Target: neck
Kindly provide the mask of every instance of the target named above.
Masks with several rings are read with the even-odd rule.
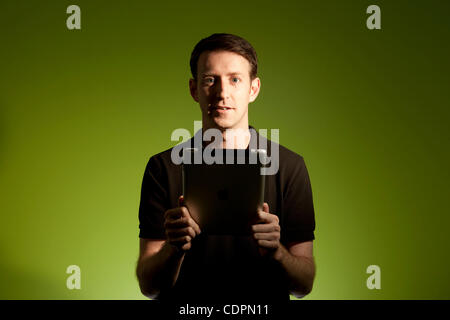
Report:
[[[226,149],[246,149],[249,144],[251,135],[247,124],[247,128],[240,128],[218,129],[221,133],[222,138],[219,144],[221,148]],[[203,141],[205,147],[213,141]],[[209,128],[203,128],[203,132],[208,129]]]

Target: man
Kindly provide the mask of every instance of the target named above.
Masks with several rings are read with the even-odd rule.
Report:
[[[140,253],[136,271],[142,293],[150,298],[185,301],[193,300],[197,301],[254,300],[289,300],[289,293],[301,298],[312,290],[315,273],[313,246],[315,223],[310,182],[303,158],[279,144],[279,171],[275,174],[266,176],[263,210],[258,211],[258,220],[252,227],[252,236],[215,236],[203,234],[184,204],[181,192],[181,166],[171,162],[171,149],[153,156],[148,162],[143,179],[139,212],[140,226]],[[243,38],[228,34],[214,34],[198,42],[192,53],[190,64],[193,78],[189,82],[190,92],[194,100],[200,104],[203,131],[212,128],[218,129],[223,134],[222,148],[227,149],[247,149],[251,141],[248,119],[248,105],[257,98],[260,88],[260,80],[257,76],[257,59],[253,47]],[[230,129],[241,133],[240,139],[227,139]],[[269,142],[268,153],[272,149]]]

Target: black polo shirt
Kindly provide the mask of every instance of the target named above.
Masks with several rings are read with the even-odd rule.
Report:
[[[260,255],[256,241],[250,236],[215,236],[202,233],[192,241],[192,247],[185,255],[177,282],[172,289],[161,292],[158,299],[162,300],[193,301],[209,301],[220,302],[229,300],[262,301],[289,300],[288,282],[283,269],[272,259]],[[306,242],[314,239],[315,222],[311,186],[309,177],[303,157],[278,144],[279,152],[279,169],[275,175],[266,175],[264,201],[268,203],[270,213],[275,214],[279,217],[281,230],[281,243],[287,247],[291,243]],[[139,217],[140,238],[155,239],[166,239],[163,225],[165,211],[178,206],[178,199],[182,192],[182,166],[174,164],[171,159],[172,148],[151,157],[146,167],[142,184]],[[266,146],[269,157],[271,154],[271,141],[256,133],[258,147]],[[193,147],[193,138],[186,143]]]

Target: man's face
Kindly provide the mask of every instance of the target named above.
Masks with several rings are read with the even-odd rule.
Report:
[[[210,52],[203,52],[200,56],[198,61],[197,80],[190,79],[190,90],[194,100],[198,102],[201,109],[204,128],[217,128],[221,130],[228,129],[248,129],[248,104],[256,99],[259,92],[260,84],[260,78],[250,79],[250,70],[251,66],[247,59],[236,53],[227,51],[214,51]]]

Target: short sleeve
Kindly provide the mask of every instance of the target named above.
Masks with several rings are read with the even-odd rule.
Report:
[[[167,188],[168,180],[165,168],[163,166],[156,156],[150,158],[145,170],[142,182],[140,203],[139,210],[139,226],[140,230],[139,235],[140,238],[156,239],[165,239],[164,224],[164,214],[169,205]]]
[[[283,195],[283,216],[282,239],[285,243],[298,242],[302,242],[314,240],[315,221],[313,201],[310,179],[303,157],[297,156],[289,161],[289,165],[285,173],[285,189]]]

